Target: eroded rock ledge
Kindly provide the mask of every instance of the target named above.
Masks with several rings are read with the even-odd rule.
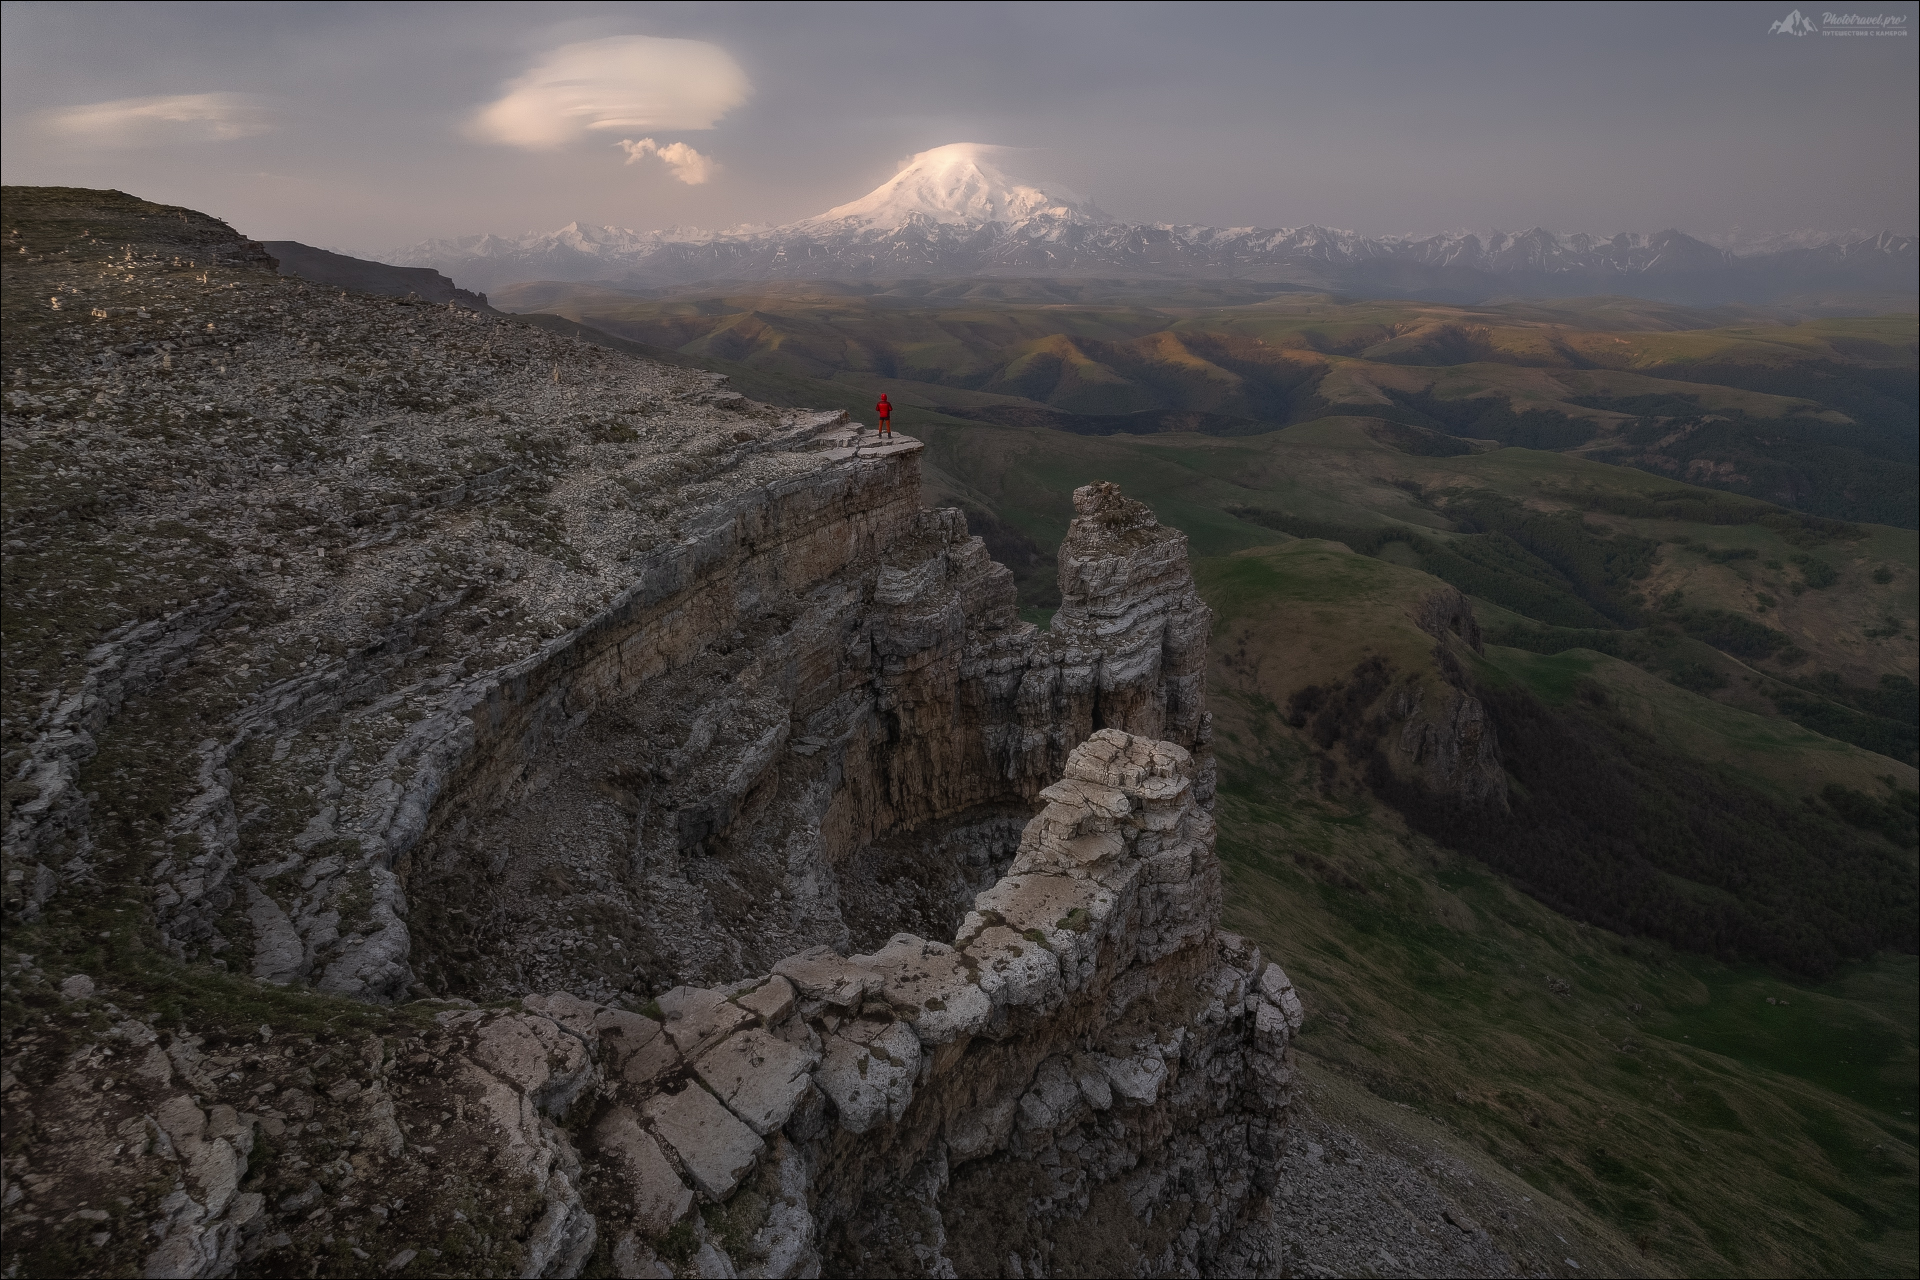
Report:
[[[781,960],[770,973],[718,988],[676,987],[643,1015],[558,994],[525,998],[523,1011],[446,1013],[439,1020],[458,1044],[445,1056],[470,1120],[547,1173],[548,1265],[562,1274],[606,1234],[618,1275],[1256,1274],[1270,1265],[1268,1203],[1292,1079],[1288,1042],[1302,1015],[1288,978],[1239,938],[1217,932],[1220,888],[1210,813],[1195,798],[1193,757],[1178,745],[1103,729],[1075,751],[1024,834],[1009,873],[979,897],[951,944],[901,933],[873,953],[841,956],[822,946]]]
[[[1220,886],[1211,815],[1196,793],[1193,756],[1177,745],[1106,729],[1075,750],[1023,834],[1008,873],[980,895],[950,943],[900,933],[873,952],[843,956],[821,946],[781,959],[770,972],[717,988],[678,986],[641,1013],[552,992],[497,1009],[447,1009],[414,1032],[293,1048],[295,1074],[257,1082],[244,1108],[219,1102],[229,1080],[282,1054],[268,1027],[245,1058],[202,1050],[199,1037],[123,1018],[33,1095],[37,1124],[59,1134],[61,1160],[11,1172],[7,1204],[64,1205],[77,1232],[139,1230],[143,1275],[214,1276],[276,1271],[294,1256],[329,1274],[446,1274],[455,1259],[484,1274],[573,1277],[588,1267],[622,1276],[1274,1274],[1271,1206],[1294,1079],[1289,1044],[1303,1013],[1286,975],[1240,938],[1217,931]],[[137,1221],[116,1190],[171,1188]],[[92,996],[74,979],[62,993],[77,1002]]]
[[[28,605],[10,632],[6,740],[4,1179],[8,1274],[997,1274],[1258,1272],[1269,1267],[1267,1205],[1299,1008],[1283,975],[1218,927],[1210,733],[1202,686],[1210,618],[1188,575],[1184,537],[1105,483],[1081,488],[1060,557],[1063,605],[1046,631],[1017,620],[1011,580],[956,513],[921,507],[917,441],[864,438],[842,415],[767,410],[701,376],[602,351],[487,315],[315,290],[279,277],[226,226],[112,193],[10,191],[9,216],[41,209],[7,275],[46,302],[9,315],[7,571]]]
[[[1004,870],[1040,789],[1059,777],[1069,751],[1100,726],[1165,738],[1194,752],[1198,796],[1212,797],[1213,769],[1202,684],[1210,615],[1193,590],[1183,536],[1110,484],[1084,486],[1060,557],[1064,603],[1047,632],[1017,620],[1012,580],[955,513],[919,507],[918,441],[856,452],[827,431],[830,465],[719,511],[697,543],[657,554],[638,583],[569,643],[441,714],[448,768],[415,775],[425,836],[391,855],[413,905],[411,966],[431,993],[489,1000],[557,987],[608,1003],[639,1003],[680,983],[733,981],[809,945],[870,949],[904,927],[935,936],[955,928],[973,896]],[[368,993],[393,998],[400,970],[360,963]]]

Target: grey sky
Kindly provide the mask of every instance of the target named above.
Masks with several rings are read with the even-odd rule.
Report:
[[[1125,218],[1228,225],[1317,223],[1374,233],[1464,229],[1775,231],[1803,228],[1916,231],[1919,33],[1880,38],[1769,35],[1792,1],[1687,5],[704,5],[4,4],[4,181],[115,187],[218,214],[249,234],[373,252],[429,236],[553,229],[575,219],[640,228],[783,222],[819,212],[878,185],[908,154],[957,140],[1030,147],[1004,166],[1022,177],[1061,182]],[[682,96],[649,116],[668,125],[540,134],[540,122],[479,125],[483,113],[562,47],[621,51],[630,35],[717,45],[655,46],[636,100]],[[656,139],[628,164],[620,140]],[[1915,20],[1911,1],[1873,11]]]

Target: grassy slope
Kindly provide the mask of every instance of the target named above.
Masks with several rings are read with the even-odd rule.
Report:
[[[1917,328],[1911,315],[1757,323],[1758,314],[1733,308],[1698,310],[1612,298],[1467,307],[1397,301],[1352,301],[1291,291],[1261,298],[1231,284],[1155,292],[1104,282],[1007,282],[1005,289],[926,281],[852,285],[804,282],[647,296],[591,285],[528,284],[500,292],[500,306],[545,310],[693,357],[731,361],[762,372],[842,383],[921,407],[1040,406],[1079,415],[1171,409],[1221,413],[1257,424],[1296,420],[1315,407],[1405,417],[1405,396],[1493,404],[1593,423],[1599,434],[1552,446],[1614,453],[1639,465],[1820,508],[1859,505],[1847,518],[1910,519],[1912,506],[1884,488],[1870,457],[1910,469],[1912,449],[1886,437],[1911,417]],[[1634,434],[1636,415],[1654,412],[1675,423],[1691,411],[1785,425],[1755,435],[1749,425],[1712,444]],[[1456,433],[1478,435],[1470,414]]]
[[[1914,1243],[1915,997],[1920,985],[1913,956],[1878,961],[1818,987],[1702,960],[1572,923],[1517,892],[1484,867],[1408,832],[1391,812],[1352,798],[1315,792],[1309,751],[1274,710],[1292,687],[1343,668],[1369,649],[1416,667],[1431,646],[1406,615],[1406,603],[1439,584],[1326,543],[1304,542],[1199,562],[1202,589],[1217,613],[1212,694],[1222,772],[1219,845],[1228,870],[1229,925],[1259,940],[1300,983],[1311,1011],[1300,1045],[1312,1068],[1362,1086],[1377,1098],[1420,1111],[1549,1195],[1580,1206],[1646,1251],[1650,1265],[1689,1274],[1911,1274]],[[1697,740],[1751,758],[1742,714],[1708,706]],[[1535,655],[1494,651],[1492,659],[1548,694],[1572,678]]]
[[[1429,660],[1430,642],[1410,626],[1405,605],[1438,584],[1414,570],[1272,531],[1229,514],[1233,505],[1267,506],[1353,524],[1401,523],[1444,539],[1449,520],[1394,483],[1492,489],[1548,508],[1585,489],[1633,495],[1674,490],[1674,482],[1569,456],[1511,449],[1451,458],[1411,457],[1375,442],[1356,418],[1327,418],[1256,438],[1087,436],[958,421],[903,403],[899,423],[928,441],[927,496],[989,512],[1049,554],[1065,532],[1071,488],[1095,478],[1116,480],[1190,535],[1203,591],[1221,619],[1212,686],[1223,775],[1220,821],[1232,926],[1260,940],[1300,981],[1314,1013],[1301,1040],[1308,1077],[1385,1124],[1404,1123],[1408,1106],[1540,1189],[1593,1215],[1581,1230],[1594,1250],[1623,1236],[1643,1247],[1649,1267],[1691,1274],[1913,1274],[1917,966],[1911,956],[1864,964],[1819,987],[1688,956],[1572,923],[1516,891],[1484,866],[1434,846],[1381,807],[1316,794],[1309,753],[1273,710],[1293,687],[1346,672],[1369,646],[1411,669]],[[1763,563],[1794,551],[1763,525],[1700,525],[1590,514],[1592,522],[1664,541],[1654,584],[1785,628],[1821,662],[1912,674],[1918,550],[1909,532],[1871,527],[1867,540],[1818,549],[1842,575],[1835,587],[1792,596]],[[1751,669],[1694,641],[1683,641],[1737,677],[1713,698],[1695,696],[1620,660],[1581,650],[1548,657],[1490,646],[1490,664],[1554,703],[1582,676],[1606,687],[1621,712],[1672,743],[1786,793],[1809,793],[1834,780],[1867,791],[1889,773],[1914,786],[1913,768],[1798,728],[1741,684]],[[862,413],[870,391],[708,359],[750,394],[785,403],[835,404]],[[1024,566],[1022,600],[1051,598],[1051,554]],[[1859,619],[1902,619],[1902,636],[1875,641],[1860,634]],[[1518,620],[1484,600],[1475,603],[1487,626]],[[1756,557],[1722,564],[1706,553],[1745,547]],[[1867,576],[1883,565],[1895,574],[1887,585]]]
[[[1435,490],[1489,489],[1546,510],[1592,495],[1643,496],[1679,490],[1671,480],[1562,454],[1511,448],[1447,459],[1410,456],[1374,441],[1357,418],[1326,418],[1249,439],[1180,435],[1082,437],[1039,428],[1000,427],[902,414],[904,428],[928,439],[931,463],[951,487],[934,494],[985,506],[1049,551],[1064,534],[1071,488],[1094,479],[1115,480],[1193,538],[1196,555],[1220,554],[1285,538],[1228,513],[1235,506],[1270,508],[1309,518],[1364,527],[1395,523],[1445,540],[1451,521],[1395,483]],[[1913,637],[1920,614],[1920,549],[1911,532],[1868,525],[1865,539],[1827,544],[1810,553],[1837,571],[1835,586],[1793,594],[1803,575],[1790,558],[1802,552],[1762,525],[1713,525],[1595,514],[1592,523],[1666,543],[1643,590],[1650,595],[1680,591],[1689,603],[1728,609],[1782,631],[1809,656],[1800,664],[1807,671],[1832,669],[1865,683],[1887,673],[1920,677]],[[1022,579],[1023,598],[1046,598],[1051,564],[1033,566]],[[1755,558],[1716,564],[1705,552],[1746,548]],[[1890,618],[1899,624],[1889,635],[1869,636]],[[1892,577],[1883,585],[1871,577],[1883,567]],[[1771,509],[1754,503],[1756,517]]]
[[[1096,478],[1117,481],[1191,536],[1196,555],[1214,555],[1284,541],[1285,536],[1228,514],[1232,506],[1270,507],[1317,519],[1364,526],[1393,523],[1445,539],[1452,522],[1399,487],[1490,489],[1550,510],[1572,495],[1643,496],[1680,490],[1673,481],[1560,453],[1508,448],[1445,459],[1410,456],[1372,438],[1367,419],[1331,416],[1256,437],[1226,438],[1199,435],[1079,436],[1041,428],[982,425],[902,402],[896,424],[930,444],[923,468],[929,499],[992,515],[1029,546],[995,543],[994,552],[1014,567],[1032,620],[1041,621],[1055,599],[1053,549],[1065,534],[1071,489]],[[1650,597],[1679,592],[1690,604],[1732,611],[1783,631],[1807,656],[1797,672],[1832,670],[1861,685],[1888,674],[1920,678],[1920,654],[1912,639],[1920,624],[1920,546],[1909,531],[1866,525],[1866,538],[1819,547],[1815,556],[1838,572],[1835,586],[1807,591],[1792,557],[1802,553],[1762,524],[1711,525],[1595,513],[1589,522],[1665,544],[1643,589]],[[870,419],[872,389],[602,338],[636,350],[727,372],[742,392],[771,403],[840,408]],[[1712,697],[1731,706],[1771,714],[1778,663],[1766,674],[1690,639],[1680,645],[1697,667],[1719,671],[1728,684]],[[1475,601],[1486,624],[1515,619],[1488,601]],[[1753,559],[1716,562],[1707,553],[1751,549]],[[1824,763],[1806,774],[1812,791],[1830,778]]]

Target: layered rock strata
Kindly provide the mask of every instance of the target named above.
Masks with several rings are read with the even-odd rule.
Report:
[[[1024,834],[1008,874],[978,897],[951,945],[902,932],[874,952],[843,957],[822,946],[779,961],[770,974],[715,989],[678,987],[659,1001],[660,1023],[557,997],[527,1002],[597,1047],[606,1101],[589,1131],[587,1161],[617,1193],[595,1203],[624,1274],[671,1274],[665,1265],[707,1249],[725,1252],[701,1273],[855,1275],[1237,1272],[1266,1264],[1266,1200],[1293,1073],[1286,1044],[1302,1013],[1285,975],[1239,939],[1217,933],[1220,888],[1210,812],[1195,798],[1193,757],[1177,745],[1103,729],[1075,751]]]
[[[642,561],[639,581],[558,653],[442,714],[463,762],[441,775],[425,841],[400,866],[415,890],[422,973],[431,989],[477,998],[558,986],[603,1000],[644,999],[682,981],[735,979],[805,945],[873,946],[903,927],[946,932],[1007,860],[1037,792],[1060,775],[1068,750],[1100,726],[1163,736],[1199,754],[1198,794],[1211,796],[1212,768],[1201,683],[1210,615],[1194,593],[1182,536],[1109,484],[1082,488],[1060,560],[1064,602],[1048,632],[1017,620],[1011,578],[966,531],[960,513],[918,507],[917,441],[854,451],[848,433],[821,436],[830,465],[801,481],[748,494],[693,539]],[[600,946],[579,946],[583,923]]]
[[[864,945],[905,926],[943,932],[1005,863],[1037,791],[1057,777],[1068,749],[1105,724],[1160,735],[1200,753],[1202,793],[1210,787],[1200,686],[1207,618],[1184,567],[1184,539],[1107,486],[1086,489],[1061,555],[1065,604],[1047,633],[1016,620],[1011,581],[954,513],[920,508],[916,442],[863,440],[841,415],[772,411],[726,391],[716,378],[584,346],[472,311],[322,291],[274,274],[265,254],[213,219],[111,193],[57,190],[10,194],[10,290],[47,301],[9,313],[7,571],[12,601],[5,725],[7,910],[34,921],[62,889],[127,875],[148,886],[164,946],[180,959],[349,996],[393,1001],[426,992],[510,997],[552,987],[641,1000],[682,980],[734,978],[807,944]]]
[[[1267,1263],[1266,1197],[1291,1080],[1285,1044],[1301,1012],[1284,975],[1218,926],[1210,723],[1201,690],[1209,619],[1187,572],[1184,538],[1108,484],[1083,487],[1060,557],[1063,606],[1045,632],[1016,618],[1011,580],[954,512],[920,507],[917,441],[876,442],[836,415],[766,410],[699,376],[564,342],[471,312],[317,292],[271,275],[258,251],[212,220],[109,193],[54,191],[8,204],[42,214],[7,270],[50,302],[8,314],[8,630],[6,875],[5,1270],[113,1274],[820,1274],[1260,1271]]]
[[[105,1249],[139,1244],[119,1268],[156,1276],[219,1276],[311,1259],[329,1275],[378,1268],[410,1274],[578,1275],[589,1263],[618,1276],[1257,1274],[1273,1270],[1271,1204],[1293,1082],[1289,1041],[1303,1014],[1287,976],[1241,939],[1217,931],[1221,891],[1209,807],[1198,800],[1193,756],[1180,746],[1104,729],[1071,754],[1005,876],[979,896],[950,943],[900,932],[869,954],[814,947],[722,988],[678,986],[639,1013],[561,993],[525,997],[515,1008],[449,1010],[373,1035],[278,1038],[264,1025],[252,1041],[217,1049],[200,1036],[122,1017],[33,1094],[26,1124],[61,1135],[59,1160],[10,1157],[8,1204],[30,1243],[49,1212]],[[78,979],[62,994],[81,1008],[101,1007]]]

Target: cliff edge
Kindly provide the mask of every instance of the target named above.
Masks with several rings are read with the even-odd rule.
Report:
[[[1109,484],[1081,488],[1061,557],[1063,606],[1047,631],[1017,620],[1011,577],[955,513],[920,506],[918,441],[878,440],[841,415],[769,410],[711,377],[573,343],[499,316],[278,277],[267,254],[212,218],[111,192],[8,188],[6,239],[6,679],[4,1267],[8,1274],[732,1275],[1260,1272],[1273,1266],[1268,1199],[1291,1093],[1287,1043],[1301,1013],[1286,977],[1219,925],[1210,722],[1202,690],[1210,616],[1194,592],[1182,536]]]

